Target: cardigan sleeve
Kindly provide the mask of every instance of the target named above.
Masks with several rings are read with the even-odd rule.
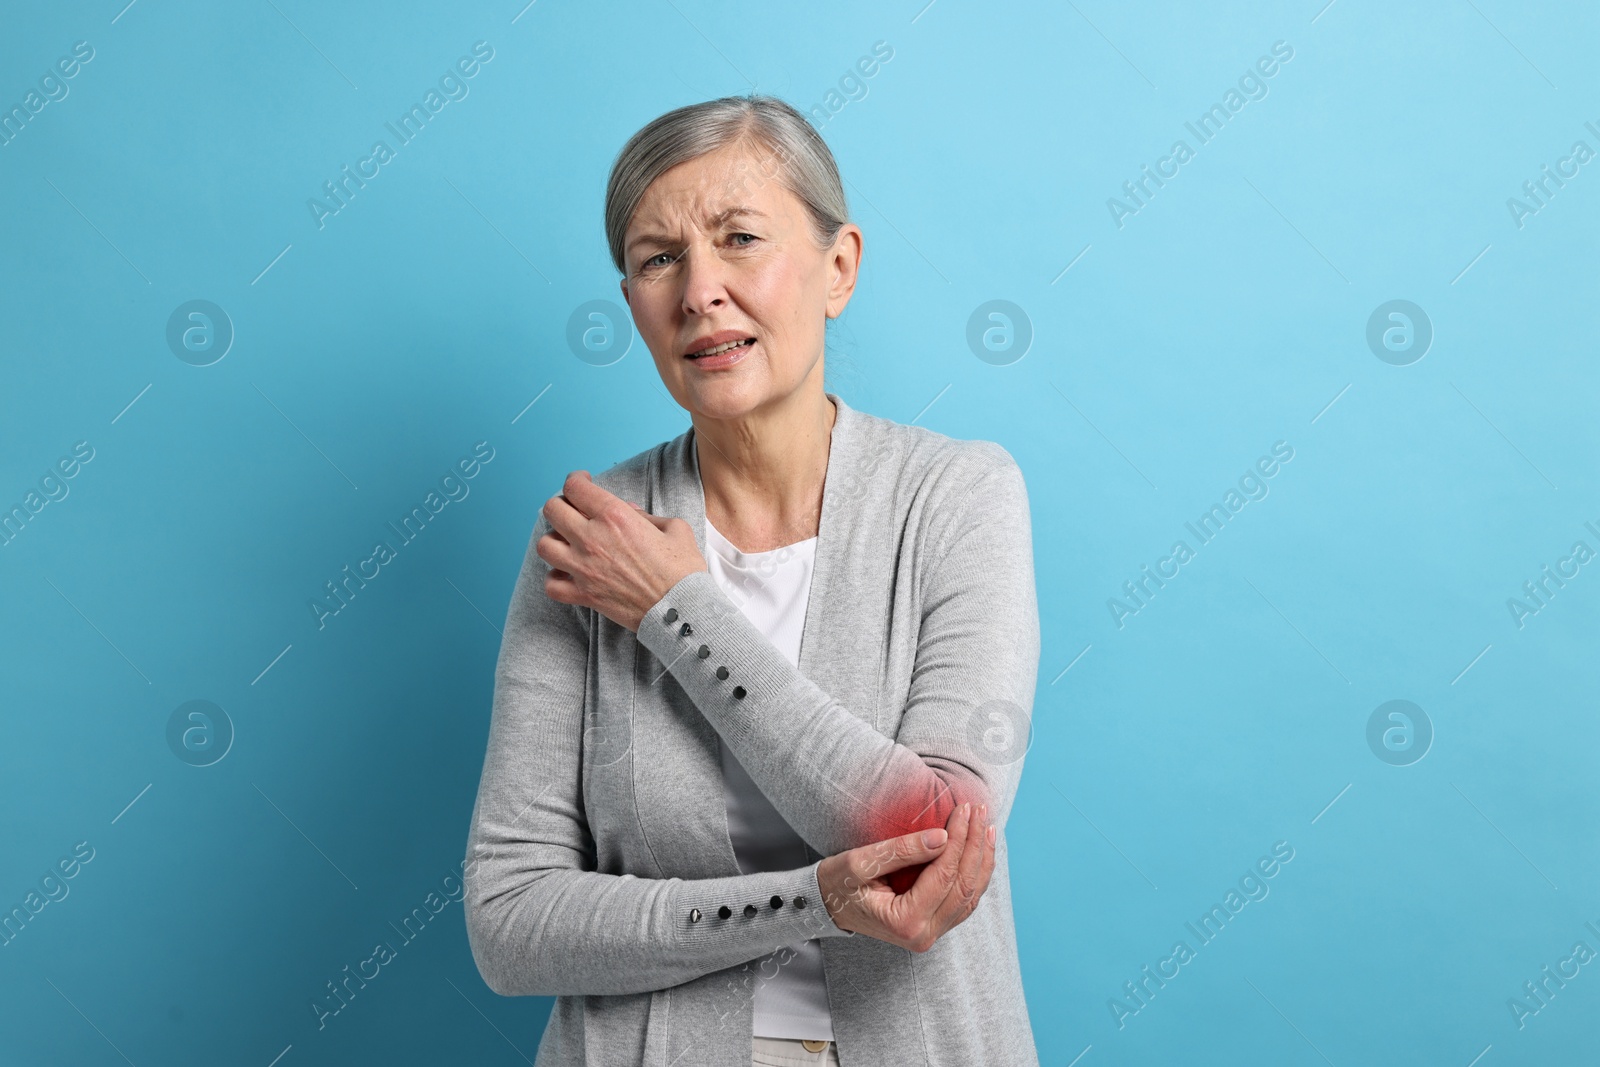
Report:
[[[583,810],[581,775],[584,706],[589,666],[589,620],[593,612],[551,600],[543,591],[548,566],[533,549],[550,526],[540,515],[513,591],[497,665],[487,750],[471,821],[464,873],[464,910],[471,952],[485,982],[498,995],[628,994],[667,988],[762,956],[781,947],[814,937],[851,936],[832,923],[816,877],[820,860],[798,869],[705,879],[658,879],[596,871],[594,845]],[[719,906],[760,904],[731,923],[718,918]]]
[[[773,804],[801,837],[823,856],[928,827],[943,826],[956,805],[969,801],[988,804],[990,821],[1003,828],[1017,789],[1029,734],[1040,647],[1029,505],[1023,475],[1011,455],[996,443],[980,442],[972,454],[991,457],[982,472],[926,512],[944,519],[917,549],[923,555],[917,644],[908,696],[896,736],[891,738],[838,702],[789,662],[702,570],[683,577],[642,619],[637,637],[670,671]]]

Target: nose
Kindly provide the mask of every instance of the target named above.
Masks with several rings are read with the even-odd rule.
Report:
[[[682,307],[685,315],[703,315],[726,304],[725,265],[707,243],[700,243],[686,250],[681,276],[683,283]]]

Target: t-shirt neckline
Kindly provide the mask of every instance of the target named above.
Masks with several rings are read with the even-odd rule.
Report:
[[[758,552],[745,552],[736,546],[712,524],[711,520],[706,515],[705,524],[708,534],[715,535],[721,546],[741,560],[760,560],[784,551],[796,551],[814,543],[818,540],[818,535],[784,546]]]

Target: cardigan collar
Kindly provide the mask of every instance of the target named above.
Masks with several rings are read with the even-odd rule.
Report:
[[[820,616],[819,601],[826,602],[825,593],[837,559],[844,553],[849,531],[840,525],[849,523],[849,511],[857,484],[862,415],[833,392],[824,393],[836,406],[836,417],[831,431],[811,589],[802,636],[800,670],[805,674],[807,635],[814,632]],[[660,515],[682,517],[693,529],[702,558],[707,558],[705,500],[693,425],[664,446]]]

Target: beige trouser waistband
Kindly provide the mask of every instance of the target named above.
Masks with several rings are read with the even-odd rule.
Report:
[[[753,1062],[762,1064],[777,1063],[809,1063],[836,1065],[838,1061],[831,1041],[818,1039],[773,1038],[756,1035],[753,1040],[755,1056]]]

